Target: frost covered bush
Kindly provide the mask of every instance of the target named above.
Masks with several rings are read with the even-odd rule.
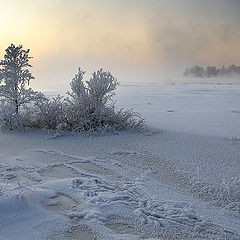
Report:
[[[35,119],[35,126],[38,128],[57,129],[58,125],[63,123],[66,119],[66,114],[67,108],[63,96],[58,95],[57,97],[51,100],[48,98],[42,98],[34,104],[34,114],[33,119]]]
[[[115,104],[112,98],[114,95],[114,91],[118,84],[117,80],[112,76],[110,72],[104,71],[101,69],[93,73],[89,81],[84,82],[83,79],[85,72],[79,68],[78,72],[72,80],[70,84],[70,91],[67,92],[68,97],[66,98],[59,96],[51,100],[43,98],[34,104],[35,110],[35,114],[33,119],[37,119],[35,123],[38,128],[44,128],[62,131],[93,131],[100,132],[126,130],[141,130],[143,127],[143,120],[140,115],[130,110],[126,111],[122,110],[115,110]]]
[[[33,110],[31,126],[38,128],[42,128],[51,129],[59,131],[73,131],[77,132],[84,131],[91,131],[100,132],[126,130],[141,130],[143,127],[143,120],[140,115],[130,110],[126,111],[121,109],[116,112],[114,102],[112,99],[115,90],[118,84],[117,80],[112,76],[110,72],[106,72],[101,69],[93,73],[89,81],[84,82],[83,79],[85,72],[79,68],[78,72],[72,80],[70,84],[71,90],[67,92],[68,98],[59,95],[51,100],[47,98],[43,97],[36,101],[33,107]]]
[[[7,129],[12,130],[16,129],[21,130],[25,129],[24,130],[35,127],[35,120],[33,117],[34,113],[34,109],[30,106],[29,107],[25,106],[20,109],[18,113],[16,113],[16,111],[15,106],[11,105],[10,104],[3,101],[1,101],[0,104],[0,127],[3,129]]]
[[[143,127],[143,120],[140,115],[130,110],[127,111],[115,109],[115,103],[112,98],[118,84],[117,79],[113,77],[111,73],[101,69],[92,73],[91,78],[84,83],[83,79],[85,72],[80,69],[70,83],[71,90],[67,92],[68,97],[58,96],[52,99],[47,98],[42,93],[35,91],[28,87],[30,82],[34,78],[29,71],[30,65],[29,49],[25,50],[21,46],[16,46],[12,44],[6,50],[4,60],[0,61],[0,123],[3,128],[13,129],[34,128],[44,128],[64,131],[68,130],[73,131],[107,131],[130,130],[141,130]]]
[[[114,91],[118,84],[117,80],[113,77],[111,73],[101,69],[96,72],[93,72],[89,81],[83,82],[83,79],[85,72],[80,69],[70,84],[72,90],[67,92],[69,98],[67,99],[68,105],[67,118],[66,122],[73,131],[104,131],[108,130],[112,131],[119,130],[140,130],[143,126],[143,119],[136,113],[132,111],[115,110],[115,104],[112,98],[115,94]]]
[[[1,124],[1,128],[8,128],[10,129],[19,128],[19,120],[17,114],[16,115],[14,106],[10,105],[11,104],[4,102],[6,101],[1,101],[0,108],[0,114]]]

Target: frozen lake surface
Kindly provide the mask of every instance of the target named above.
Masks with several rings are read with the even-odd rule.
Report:
[[[194,84],[136,84],[119,86],[116,97],[118,108],[131,109],[142,114],[149,129],[146,133],[122,133],[115,135],[90,136],[84,135],[67,135],[56,138],[44,131],[19,132],[0,132],[0,240],[43,240],[73,239],[90,240],[94,239],[117,240],[201,239],[234,240],[240,239],[240,178],[239,174],[240,170],[240,85]]]
[[[148,125],[156,128],[160,128],[166,130],[183,132],[197,134],[202,134],[214,136],[232,137],[236,137],[240,136],[240,85],[225,84],[137,84],[133,85],[126,85],[120,86],[116,96],[120,107],[131,108],[140,113],[146,120]]]

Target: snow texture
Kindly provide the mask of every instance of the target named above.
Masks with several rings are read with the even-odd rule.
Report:
[[[131,86],[125,86],[119,96],[126,95],[120,105],[133,107],[142,113],[151,129],[145,133],[130,133],[126,132],[116,135],[89,136],[83,135],[68,135],[51,139],[44,131],[20,132],[0,132],[0,239],[6,240],[45,239],[50,240],[63,239],[67,240],[74,239],[134,240],[149,239],[221,239],[240,240],[239,209],[240,190],[239,175],[240,169],[239,130],[236,126],[239,115],[233,111],[239,110],[236,102],[239,98],[239,86],[219,85],[167,85],[147,86],[138,85],[134,97],[131,93]],[[189,108],[190,102],[198,101],[198,108]],[[182,130],[183,120],[191,125]],[[194,114],[201,117],[201,124],[197,121]],[[221,127],[221,122],[225,123],[226,130]],[[213,122],[209,122],[209,114]],[[216,111],[212,111],[213,104]]]

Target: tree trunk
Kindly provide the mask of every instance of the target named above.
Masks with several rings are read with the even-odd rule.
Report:
[[[18,79],[15,79],[15,85],[14,90],[16,94],[15,105],[16,109],[16,113],[17,115],[19,111],[18,96]],[[18,75],[17,72],[16,75]]]
[[[18,102],[19,101],[15,100],[16,107],[15,111],[16,109],[16,114],[18,114],[19,110]]]

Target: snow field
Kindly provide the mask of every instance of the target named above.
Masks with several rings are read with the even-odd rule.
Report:
[[[127,109],[131,106],[145,115],[148,124],[153,129],[145,133],[123,133],[116,135],[88,136],[80,135],[69,135],[53,138],[42,132],[20,132],[0,133],[0,239],[6,240],[33,239],[64,240],[77,239],[89,240],[94,239],[115,240],[172,239],[240,239],[239,212],[240,187],[239,180],[240,161],[237,121],[239,117],[237,103],[239,86],[203,85],[189,86],[164,85],[160,94],[160,87],[140,86],[135,96],[126,91],[120,94],[127,94],[125,105]],[[188,108],[188,103],[194,99],[198,102],[199,108]],[[202,110],[203,117],[200,122],[194,122],[193,112],[198,116]],[[161,94],[172,94],[164,102]],[[216,112],[212,112],[212,106],[207,103],[211,98]],[[220,124],[224,122],[228,125],[224,131]],[[214,120],[209,124],[208,114]],[[179,122],[180,115],[186,117]],[[182,129],[184,119],[186,128]],[[140,97],[142,94],[150,99]],[[189,115],[184,115],[189,109]],[[218,119],[219,114],[224,118]]]

